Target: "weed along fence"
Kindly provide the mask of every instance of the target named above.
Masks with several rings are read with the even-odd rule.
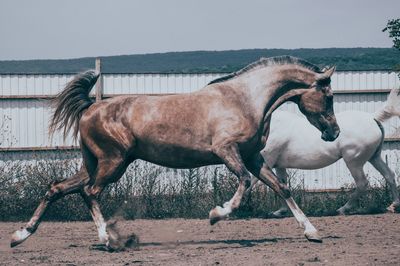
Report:
[[[8,162],[26,163],[47,160],[59,160],[77,158],[81,157],[76,145],[69,136],[64,142],[60,131],[50,140],[48,133],[48,123],[50,115],[49,100],[62,90],[73,75],[60,73],[61,74],[0,74],[0,162],[4,164]],[[159,95],[191,92],[203,87],[210,81],[223,75],[222,73],[177,74],[152,73],[133,73],[129,74],[103,74],[95,88],[91,93],[96,100],[122,95],[143,94],[154,94]],[[335,96],[335,103],[334,108],[336,113],[348,110],[356,110],[370,112],[374,112],[380,108],[386,100],[388,93],[391,89],[400,87],[400,83],[396,74],[389,71],[337,71],[332,78],[332,86]],[[308,171],[298,170],[292,170],[293,182],[300,183],[308,190],[325,190],[338,189],[354,182],[344,163],[340,162],[324,169]],[[400,169],[400,141],[399,134],[400,119],[392,118],[384,124],[386,134],[383,155],[393,170],[398,173]],[[372,185],[378,185],[383,184],[383,178],[374,170],[370,166],[365,167]],[[294,104],[288,103],[280,107],[281,110],[288,110],[292,112],[299,112]],[[176,174],[175,170],[161,170],[157,172],[167,176]],[[208,172],[213,173],[212,167],[203,174]],[[96,68],[100,69],[99,61]]]

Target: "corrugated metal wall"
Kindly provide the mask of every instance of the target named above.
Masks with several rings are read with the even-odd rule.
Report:
[[[190,92],[198,89],[204,86],[210,81],[223,75],[225,75],[220,73],[208,73],[204,74],[104,74],[104,94],[120,94],[143,93],[150,94],[181,93]],[[53,95],[60,91],[72,77],[72,75],[61,74],[41,75],[18,75],[0,74],[0,96],[26,96]],[[381,71],[344,71],[342,72],[335,72],[332,77],[332,88],[337,91],[388,90],[399,87],[400,83],[395,72]]]
[[[59,132],[50,142],[48,137],[47,128],[50,114],[47,100],[63,89],[72,76],[62,74],[60,75],[0,75],[0,148],[4,158],[5,150],[10,148],[14,150],[25,149],[75,145],[69,137],[65,142]],[[387,93],[390,89],[400,87],[400,83],[396,74],[385,71],[347,71],[345,72],[336,72],[332,78],[332,87],[335,93],[335,112],[341,112],[347,110],[357,110],[369,112],[374,112],[380,108],[386,100]],[[184,93],[191,92],[203,87],[210,81],[222,75],[218,73],[210,74],[103,74],[103,93],[107,96],[119,94],[153,94]],[[353,181],[343,163],[339,163],[325,169],[313,171],[297,171],[296,176],[304,176],[306,188],[325,189],[338,188]],[[385,143],[385,152],[392,167],[397,168],[397,155],[400,150],[399,142]],[[399,125],[399,119],[395,118],[385,123],[386,136],[394,136]],[[286,104],[280,108],[298,113],[297,107],[292,104]],[[367,168],[370,175],[377,176],[371,169]]]

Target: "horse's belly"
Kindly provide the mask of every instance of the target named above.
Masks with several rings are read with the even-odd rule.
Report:
[[[307,150],[307,149],[291,151],[291,149],[286,150],[280,155],[275,163],[275,167],[286,168],[309,169],[317,169],[322,168],[328,166],[332,164],[341,158],[340,154],[335,151],[331,151],[327,146],[326,149],[320,150],[315,149],[311,151]]]
[[[318,169],[329,166],[338,160],[338,158],[326,157],[321,157],[310,160],[306,160],[297,158],[283,158],[277,161],[274,167],[285,168],[289,168],[304,169],[309,170],[314,169]]]
[[[176,168],[191,168],[222,163],[221,161],[215,154],[208,150],[198,150],[182,147],[167,145],[139,145],[136,150],[134,157],[140,159],[163,166],[167,167]]]

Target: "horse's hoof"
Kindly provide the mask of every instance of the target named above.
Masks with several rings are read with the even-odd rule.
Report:
[[[218,206],[217,207],[211,210],[209,214],[209,216],[210,224],[213,225],[222,220],[226,218],[226,216],[222,215],[221,215],[220,211],[222,208]]]
[[[287,210],[278,210],[269,214],[269,217],[274,218],[285,218],[287,215]]]
[[[396,211],[395,205],[394,207],[393,204],[391,205],[390,206],[386,208],[387,212],[391,213],[395,213]]]
[[[320,237],[316,231],[314,232],[305,232],[305,237],[306,237],[308,241],[317,243],[321,243],[323,242],[321,237]]]
[[[111,252],[109,253],[116,252],[120,252],[125,250],[125,247],[121,246],[110,245],[106,245],[106,251]]]
[[[113,253],[111,252],[117,252],[124,251],[125,249],[125,247],[116,245],[110,245],[110,243],[105,243],[107,244],[94,244],[90,246],[91,251],[92,250],[95,250],[100,251]]]
[[[106,245],[107,244],[93,244],[88,248],[91,250],[106,251],[108,251],[108,249]]]
[[[11,240],[10,247],[12,248],[20,244],[26,240],[32,233],[31,233],[27,230],[24,228],[25,229],[18,230],[14,232],[11,238]]]
[[[210,225],[213,225],[217,223],[217,222],[221,220],[221,218],[218,213],[217,210],[214,209],[210,211],[209,216]]]
[[[346,211],[344,209],[340,208],[336,211],[337,213],[337,215],[344,216],[346,215]]]
[[[396,202],[393,202],[390,206],[386,208],[387,212],[393,213],[400,212],[400,202],[394,201]]]
[[[273,212],[271,213],[269,213],[268,217],[271,218],[280,219],[285,217],[285,216],[279,213],[277,214]]]
[[[132,248],[137,249],[139,244],[139,237],[134,234],[127,235],[122,233],[121,232],[117,225],[117,220],[110,220],[107,224],[108,240],[106,243],[107,251],[112,252],[118,252],[126,250],[128,248]]]

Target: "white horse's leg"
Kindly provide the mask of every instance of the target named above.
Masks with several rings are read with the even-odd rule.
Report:
[[[253,176],[251,178],[251,182],[250,186],[246,189],[244,193],[244,197],[247,197],[245,198],[249,197],[250,194],[253,188],[257,183],[259,181],[258,178],[257,178]]]
[[[281,207],[277,210],[273,212],[269,215],[276,218],[280,218],[284,217],[287,213],[289,211],[285,201],[280,198],[281,203]],[[276,174],[279,179],[283,184],[287,184],[287,179],[288,175],[285,168],[276,168]],[[256,176],[252,176],[251,180],[251,184],[249,188],[245,191],[244,195],[245,197],[249,197],[249,193],[250,195],[252,189],[259,180]]]
[[[392,195],[393,203],[386,209],[390,212],[395,212],[398,207],[399,209],[400,205],[399,192],[398,192],[394,173],[382,159],[380,155],[376,156],[374,156],[370,161],[370,162],[381,174],[385,179],[389,187]]]
[[[281,200],[281,206],[278,210],[274,211],[271,215],[274,217],[279,218],[283,217],[287,214],[288,210],[288,207],[285,201]],[[282,183],[287,185],[288,174],[285,168],[275,168],[276,170],[276,174],[279,179]]]
[[[285,200],[288,206],[292,212],[295,218],[299,223],[301,227],[305,229],[304,233],[306,237],[309,241],[318,242],[322,242],[322,239],[319,237],[317,229],[314,227],[298,206],[292,197],[288,188],[285,184],[280,181],[267,164],[261,155],[256,157],[253,161],[249,162],[248,167],[251,172],[255,176],[264,183],[270,187],[280,196]]]
[[[368,185],[368,181],[365,175],[363,168],[363,164],[361,165],[357,163],[346,162],[347,166],[351,173],[354,179],[356,184],[356,188],[354,192],[350,195],[350,198],[346,204],[337,210],[338,214],[345,215],[348,210],[352,209],[359,198],[366,190]]]

